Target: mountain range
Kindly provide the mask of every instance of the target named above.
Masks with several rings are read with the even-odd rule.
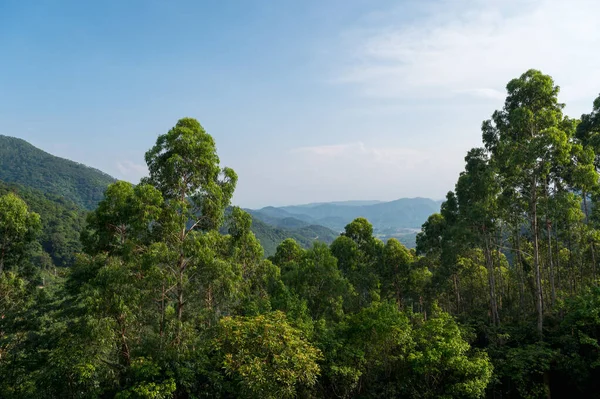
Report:
[[[270,206],[259,209],[246,209],[254,218],[281,228],[299,228],[316,225],[323,226],[335,232],[341,232],[347,224],[356,218],[363,217],[369,220],[373,225],[375,235],[384,240],[395,237],[408,247],[414,247],[416,235],[424,221],[433,213],[439,212],[441,202],[426,198],[404,198],[387,202],[375,201],[355,201],[322,203],[277,207]]]
[[[358,217],[365,217],[373,224],[375,234],[383,240],[394,237],[412,248],[417,231],[430,214],[439,211],[440,202],[425,198],[403,198],[393,201],[385,202],[373,200],[363,201],[344,201],[252,209],[245,209],[252,215],[253,221],[252,229],[264,248],[266,256],[272,255],[280,242],[287,238],[293,238],[305,247],[310,247],[314,241],[332,242],[349,222]],[[70,160],[52,155],[19,138],[0,135],[0,182],[4,182],[3,191],[13,190],[25,195],[27,202],[35,202],[34,211],[40,212],[43,219],[45,210],[52,209],[48,216],[55,220],[54,227],[61,222],[56,215],[64,214],[77,215],[76,222],[70,222],[68,227],[80,229],[82,225],[82,213],[94,209],[103,196],[106,187],[117,179],[101,171]],[[49,238],[48,249],[54,245]],[[48,230],[47,235],[52,238],[52,232]],[[36,202],[35,197],[44,199]]]

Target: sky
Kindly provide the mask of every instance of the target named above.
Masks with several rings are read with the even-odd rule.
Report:
[[[391,200],[403,197],[443,198],[462,171],[467,150],[481,145],[481,123],[503,105],[506,83],[532,67],[550,75],[561,88],[560,100],[566,104],[565,113],[573,117],[589,112],[600,91],[600,3],[595,0],[278,0],[169,1],[165,0],[45,1],[0,0],[0,134],[19,137],[53,154],[98,168],[120,179],[136,182],[147,173],[143,154],[182,117],[195,117],[215,139],[222,166],[233,167],[240,177],[233,203],[246,207],[346,200]]]

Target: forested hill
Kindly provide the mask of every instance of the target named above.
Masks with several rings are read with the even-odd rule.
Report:
[[[0,135],[0,180],[10,183],[14,183],[40,190],[45,193],[57,195],[71,201],[88,210],[92,210],[103,197],[106,187],[116,179],[96,169],[62,158],[55,156],[37,148],[24,140],[18,138]]]
[[[35,249],[35,261],[41,269],[50,266],[71,266],[74,261],[75,255],[81,251],[82,247],[80,240],[80,234],[85,225],[85,218],[86,212],[76,204],[57,195],[51,194],[14,184],[10,184],[0,181],[0,197],[8,193],[14,193],[26,202],[29,208],[40,215],[41,229],[38,238],[39,247]]]
[[[10,192],[14,192],[24,199],[34,212],[40,214],[43,227],[39,241],[42,247],[40,254],[57,266],[68,266],[72,264],[75,254],[81,250],[79,235],[85,224],[85,210],[93,210],[102,198],[108,185],[116,180],[110,176],[96,169],[65,159],[51,155],[22,139],[0,135],[0,195]],[[273,255],[277,246],[287,238],[294,238],[303,248],[310,248],[316,240],[330,244],[337,236],[337,232],[323,226],[306,223],[294,226],[282,226],[278,223],[254,217],[252,230],[264,248],[265,257]]]
[[[345,226],[357,217],[365,217],[371,222],[376,230],[391,229],[413,228],[418,229],[431,213],[439,212],[441,202],[426,198],[402,198],[397,200],[387,202],[365,201],[334,202],[278,207],[267,207],[250,212],[264,220],[294,218],[310,224],[322,225],[337,231],[343,230]]]
[[[339,234],[332,230],[326,227],[318,225],[310,225],[300,226],[293,228],[287,228],[274,226],[266,223],[252,216],[252,225],[251,229],[263,247],[265,255],[268,256],[274,255],[279,244],[288,238],[292,238],[305,249],[311,248],[315,242],[322,242],[331,244]]]

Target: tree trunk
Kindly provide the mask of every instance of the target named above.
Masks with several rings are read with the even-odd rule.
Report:
[[[595,252],[595,248],[593,240],[590,244],[591,248],[592,262],[592,275],[594,286],[596,283],[596,267]],[[587,199],[587,195],[584,191],[583,194],[584,207],[585,215],[585,221],[587,227],[588,221],[588,210]]]
[[[554,248],[556,249],[556,267],[555,271],[556,285],[558,290],[560,291],[561,289],[561,281],[560,260],[560,244],[558,238],[559,227],[557,223],[555,221],[555,244]]]
[[[547,252],[549,269],[549,278],[551,290],[551,306],[553,307],[556,301],[556,290],[554,276],[554,272],[553,255],[552,248],[551,221],[549,215],[549,197],[548,180],[545,183],[544,193],[546,202],[546,228],[548,244]]]
[[[3,271],[4,265],[4,260],[6,253],[6,246],[4,243],[0,252],[0,276],[1,276]]]
[[[548,251],[549,273],[549,277],[551,288],[551,305],[554,306],[556,299],[556,294],[555,277],[554,272],[553,253],[552,249],[551,230],[550,220],[546,221],[548,240]]]
[[[536,284],[536,288],[535,299],[537,315],[537,328],[540,339],[543,335],[543,302],[542,283],[539,258],[539,236],[537,216],[537,181],[534,176],[532,179],[531,208],[531,227],[533,239],[534,260],[534,264]]]
[[[459,314],[461,306],[460,307],[461,301],[458,279],[456,272],[453,275],[453,280],[455,292],[456,300],[456,313]]]
[[[165,318],[165,308],[166,292],[165,283],[163,282],[162,286],[160,304],[160,313],[161,313],[160,317],[159,334],[161,338],[164,336]],[[161,344],[162,346],[162,342],[161,340]]]
[[[490,302],[492,317],[493,325],[495,326],[499,325],[499,318],[497,302],[495,285],[494,266],[491,254],[488,235],[486,233],[485,240],[485,254],[486,262],[488,270],[489,288],[490,296]]]
[[[522,317],[523,312],[525,308],[525,281],[523,265],[521,258],[522,254],[520,248],[520,234],[519,229],[517,223],[517,227],[515,235],[516,237],[516,247],[517,267],[519,278],[519,293],[520,307],[519,311]]]

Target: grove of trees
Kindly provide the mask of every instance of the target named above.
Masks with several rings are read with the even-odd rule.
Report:
[[[600,97],[595,101],[592,112],[576,120],[564,116],[558,88],[550,77],[532,69],[508,84],[505,105],[482,124],[483,147],[468,151],[464,170],[438,213],[430,216],[417,237],[417,250],[410,250],[394,239],[384,242],[374,237],[372,225],[364,217],[352,221],[330,246],[319,242],[307,250],[292,239],[285,239],[268,260],[252,231],[250,214],[229,205],[238,180],[234,170],[220,165],[214,140],[195,119],[183,118],[145,154],[150,175],[135,185],[120,180],[110,185],[97,208],[89,213],[80,239],[58,273],[40,265],[40,243],[48,223],[12,190],[0,197],[0,398],[380,398],[498,398],[597,397],[600,380],[600,288],[598,282],[600,251],[600,185]]]

